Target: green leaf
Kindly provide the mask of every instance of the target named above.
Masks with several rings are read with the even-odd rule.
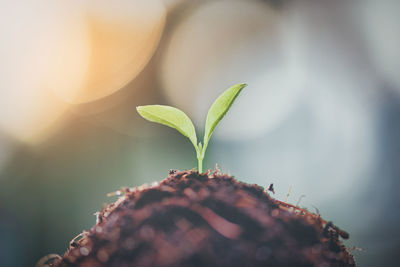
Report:
[[[174,107],[159,105],[150,105],[137,107],[138,113],[144,118],[150,121],[162,124],[178,130],[182,134],[190,139],[195,148],[198,161],[198,169],[201,174],[202,170],[202,164],[207,146],[211,136],[217,125],[222,119],[232,105],[234,101],[241,91],[248,84],[238,84],[231,87],[222,94],[217,99],[210,108],[207,116],[205,133],[203,143],[197,144],[197,139],[194,126],[189,117],[182,111]]]
[[[177,130],[182,134],[190,139],[197,151],[197,139],[194,126],[192,122],[188,116],[182,111],[176,108],[168,106],[160,105],[148,105],[146,106],[140,106],[136,108],[139,114],[144,118],[149,121],[159,123],[168,126]]]
[[[233,86],[228,89],[217,98],[209,110],[206,121],[204,140],[203,151],[205,151],[211,136],[219,122],[220,122],[232,105],[234,101],[237,97],[243,88],[248,85],[243,83],[239,84]]]

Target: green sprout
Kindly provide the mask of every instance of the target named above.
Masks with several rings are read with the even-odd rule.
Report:
[[[202,170],[202,164],[209,141],[217,125],[222,119],[230,108],[242,89],[248,85],[246,84],[237,84],[228,89],[218,97],[209,109],[206,121],[204,138],[202,144],[201,142],[197,143],[197,138],[195,129],[193,124],[189,117],[182,111],[174,107],[162,105],[153,105],[139,106],[136,108],[139,114],[145,119],[149,121],[159,123],[175,129],[188,138],[189,138],[195,148],[198,161],[198,169],[201,174]]]

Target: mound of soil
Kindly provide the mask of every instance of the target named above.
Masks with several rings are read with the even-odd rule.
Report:
[[[187,266],[315,266],[321,267],[336,266],[355,266],[354,260],[338,238],[349,238],[347,234],[317,215],[271,198],[262,187],[239,182],[230,176],[216,172],[200,174],[194,170],[178,172],[171,171],[169,176],[159,184],[126,189],[123,196],[100,212],[95,226],[81,235],[81,239],[71,241],[69,249],[63,257],[53,262],[52,266],[62,267],[67,266]]]

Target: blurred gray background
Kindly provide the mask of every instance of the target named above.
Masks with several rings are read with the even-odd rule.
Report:
[[[194,150],[189,141],[174,130],[145,121],[138,116],[134,107],[146,104],[167,104],[180,108],[193,119],[199,136],[203,135],[206,113],[213,100],[232,84],[244,82],[248,85],[227,116],[217,128],[207,152],[204,166],[209,170],[216,166],[244,182],[266,186],[274,182],[277,199],[284,200],[291,184],[290,203],[296,204],[303,194],[300,205],[314,211],[316,206],[323,217],[351,233],[346,245],[362,248],[353,252],[359,266],[398,266],[400,210],[400,18],[400,0],[372,1],[217,0],[211,1],[145,0],[86,0],[79,3],[25,0],[21,2],[2,1],[1,18],[0,75],[0,266],[33,266],[44,254],[65,252],[72,238],[95,223],[94,213],[116,199],[105,195],[124,186],[135,186],[165,179],[170,169],[192,169],[197,163]]]

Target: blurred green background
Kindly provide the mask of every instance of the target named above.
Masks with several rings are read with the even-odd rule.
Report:
[[[172,129],[147,122],[138,116],[134,107],[147,104],[167,104],[183,109],[193,120],[201,137],[206,114],[213,100],[232,84],[244,82],[249,84],[217,129],[208,149],[204,165],[209,170],[217,164],[222,171],[230,173],[242,181],[266,186],[274,182],[277,199],[285,200],[289,185],[293,188],[288,202],[295,204],[303,194],[300,206],[313,210],[317,206],[322,216],[350,233],[348,245],[363,248],[364,252],[354,251],[358,266],[398,266],[396,254],[400,248],[400,239],[397,233],[399,223],[400,129],[400,18],[400,2],[395,0],[373,1],[216,0],[212,1],[154,0],[87,0],[76,3],[70,1],[28,0],[20,2],[4,0],[1,7],[0,82],[0,266],[33,266],[44,254],[65,252],[72,238],[95,223],[95,212],[116,199],[105,195],[124,186],[135,186],[165,179],[170,169],[192,169],[197,163],[194,150],[188,140]]]

